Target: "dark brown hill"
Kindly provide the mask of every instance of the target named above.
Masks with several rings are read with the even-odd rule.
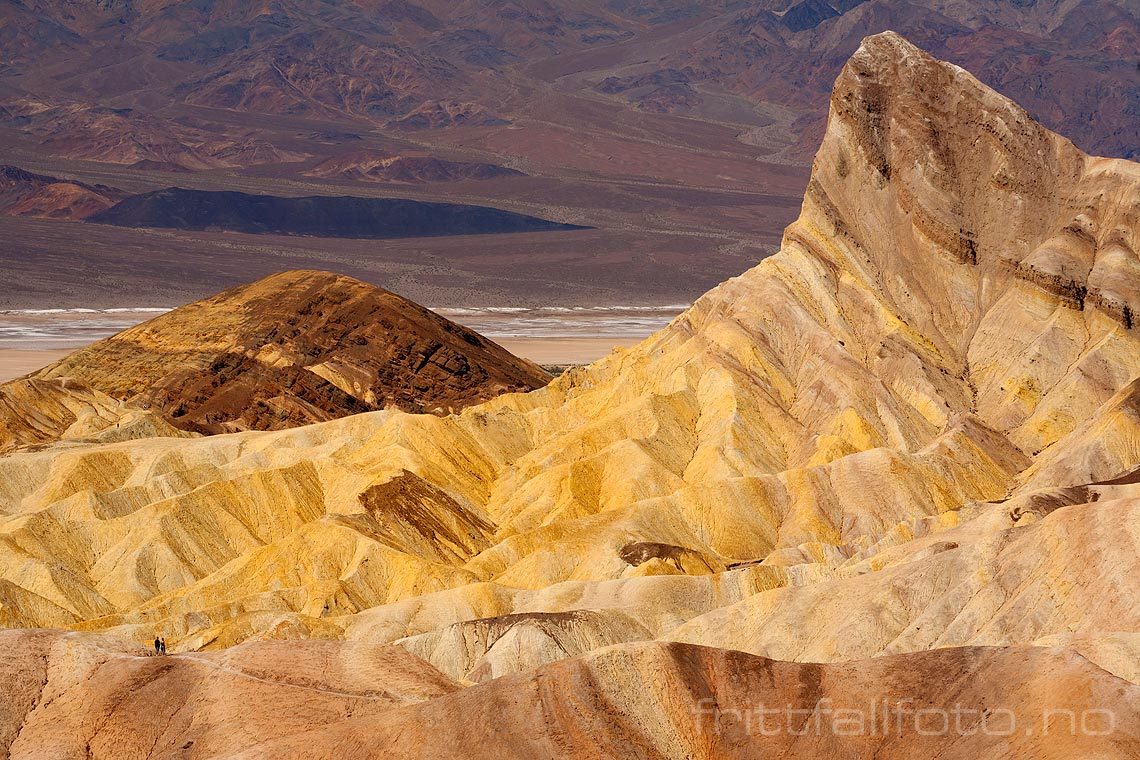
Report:
[[[518,358],[487,339],[397,295],[349,277],[318,271],[293,271],[276,275],[183,307],[80,350],[34,375],[39,381],[65,378],[129,404],[158,412],[178,429],[206,433],[287,428],[367,411],[395,408],[413,412],[448,413],[506,392],[531,390],[545,385],[550,377],[537,366]]]

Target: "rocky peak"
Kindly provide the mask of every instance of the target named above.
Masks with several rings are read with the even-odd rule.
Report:
[[[1127,327],[1140,287],[1136,274],[1136,165],[1122,160],[1091,159],[1063,138],[1041,127],[1021,108],[953,64],[938,61],[891,31],[866,38],[838,77],[832,94],[828,127],[815,160],[801,218],[788,228],[788,242],[801,244],[829,266],[863,283],[910,325],[924,333],[943,354],[962,354],[975,332],[978,316],[1004,295],[1013,279],[1030,282],[1080,309],[1094,305]]]

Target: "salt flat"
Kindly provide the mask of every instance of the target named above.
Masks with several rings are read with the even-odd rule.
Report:
[[[70,352],[66,349],[22,349],[0,348],[0,382],[20,377],[28,373],[60,359]]]
[[[685,308],[685,303],[657,306],[501,307],[436,307],[435,311],[494,340],[518,356],[546,365],[587,364],[604,357],[614,349],[630,347],[664,326]],[[60,359],[70,351],[133,326],[162,312],[159,307],[124,307],[112,309],[58,309],[12,310],[0,312],[0,382],[13,379]]]

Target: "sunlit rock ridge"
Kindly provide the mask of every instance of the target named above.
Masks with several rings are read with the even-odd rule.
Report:
[[[798,220],[787,228],[780,252],[713,290],[656,336],[528,394],[508,394],[448,417],[380,411],[284,431],[59,447],[0,457],[0,620],[6,625],[107,631],[141,640],[163,632],[177,650],[220,648],[249,639],[314,637],[397,644],[459,682],[482,682],[616,644],[657,639],[734,649],[782,661],[837,662],[950,647],[1035,645],[1074,649],[1110,673],[1122,704],[1135,705],[1140,671],[1140,475],[1140,349],[1133,320],[1140,306],[1140,164],[1087,156],[959,68],[934,60],[895,33],[866,38],[835,83],[828,124]],[[655,644],[588,656],[653,658],[682,644]]]

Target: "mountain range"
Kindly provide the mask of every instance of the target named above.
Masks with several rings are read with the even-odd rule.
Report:
[[[444,129],[452,127],[504,127],[533,117],[513,90],[554,86],[574,99],[598,91],[643,110],[690,113],[699,119],[723,117],[733,108],[758,129],[765,126],[754,104],[792,111],[797,118],[822,118],[821,97],[861,38],[888,26],[964,65],[1029,108],[1049,126],[1074,136],[1086,150],[1106,155],[1134,156],[1140,137],[1133,111],[1140,85],[1132,54],[1140,41],[1140,20],[1130,3],[1111,0],[1066,0],[1062,2],[823,0],[766,0],[760,2],[669,0],[556,0],[464,4],[401,0],[337,4],[295,0],[259,6],[230,2],[196,4],[130,1],[103,3],[9,3],[4,46],[10,117],[20,127],[78,158],[100,140],[100,122],[120,124],[115,143],[95,150],[104,160],[246,165],[287,159],[278,145],[261,153],[231,136],[200,147],[190,125],[158,115],[152,105],[156,88],[168,103],[273,115],[360,119],[394,129]],[[136,140],[152,128],[169,136],[153,147]],[[242,147],[222,157],[227,139]],[[96,95],[96,103],[75,98],[78,92]],[[39,65],[50,50],[51,65]]]
[[[958,66],[939,61],[894,32],[866,37],[839,72],[798,218],[784,230],[779,252],[713,289],[647,341],[524,393],[505,393],[447,416],[386,409],[301,426],[185,438],[145,432],[129,441],[61,441],[0,456],[0,620],[8,627],[70,630],[5,632],[1,664],[9,707],[0,713],[0,735],[13,757],[108,756],[119,750],[159,756],[315,757],[389,752],[409,756],[730,757],[941,756],[1132,757],[1140,746],[1140,406],[1140,343],[1134,318],[1140,308],[1140,163],[1091,156]],[[880,702],[916,711],[971,710],[968,727],[932,738],[917,719],[888,732],[801,731],[822,706],[858,710]],[[146,364],[166,352],[161,322],[72,357],[46,375],[114,374],[119,343]],[[617,4],[646,23],[704,29],[685,4]],[[292,372],[300,339],[251,345],[249,362]],[[811,4],[789,20],[808,31],[876,7]],[[741,718],[758,705],[797,710],[801,718],[771,736]],[[332,301],[363,286],[305,272],[251,287],[256,293],[315,277]],[[509,16],[512,38],[540,47],[541,15]],[[216,329],[197,306],[178,314],[179,331]],[[173,656],[148,658],[140,644],[161,635]],[[432,22],[406,5],[409,25]],[[586,22],[576,45],[601,32]]]
[[[0,7],[0,160],[31,173],[145,194],[170,188],[278,196],[367,196],[480,205],[597,230],[557,235],[535,246],[528,241],[423,244],[430,259],[394,249],[376,258],[361,244],[329,249],[193,234],[177,236],[180,259],[191,264],[175,278],[163,263],[145,255],[155,236],[139,231],[99,231],[29,219],[0,219],[1,265],[20,286],[4,308],[128,306],[96,273],[114,270],[122,291],[148,293],[151,305],[175,306],[286,268],[330,269],[388,284],[415,300],[440,305],[599,305],[684,303],[778,250],[782,229],[795,219],[812,155],[823,134],[830,85],[863,37],[891,28],[1017,100],[1037,120],[1096,156],[1135,157],[1140,147],[1139,15],[1128,0],[865,0],[518,0],[495,2],[275,0],[271,3],[14,0]],[[43,240],[80,262],[72,271],[47,271]],[[507,279],[483,267],[482,245],[511,260]],[[477,283],[484,304],[466,303],[457,281]],[[221,255],[230,263],[224,273],[209,265]]]

